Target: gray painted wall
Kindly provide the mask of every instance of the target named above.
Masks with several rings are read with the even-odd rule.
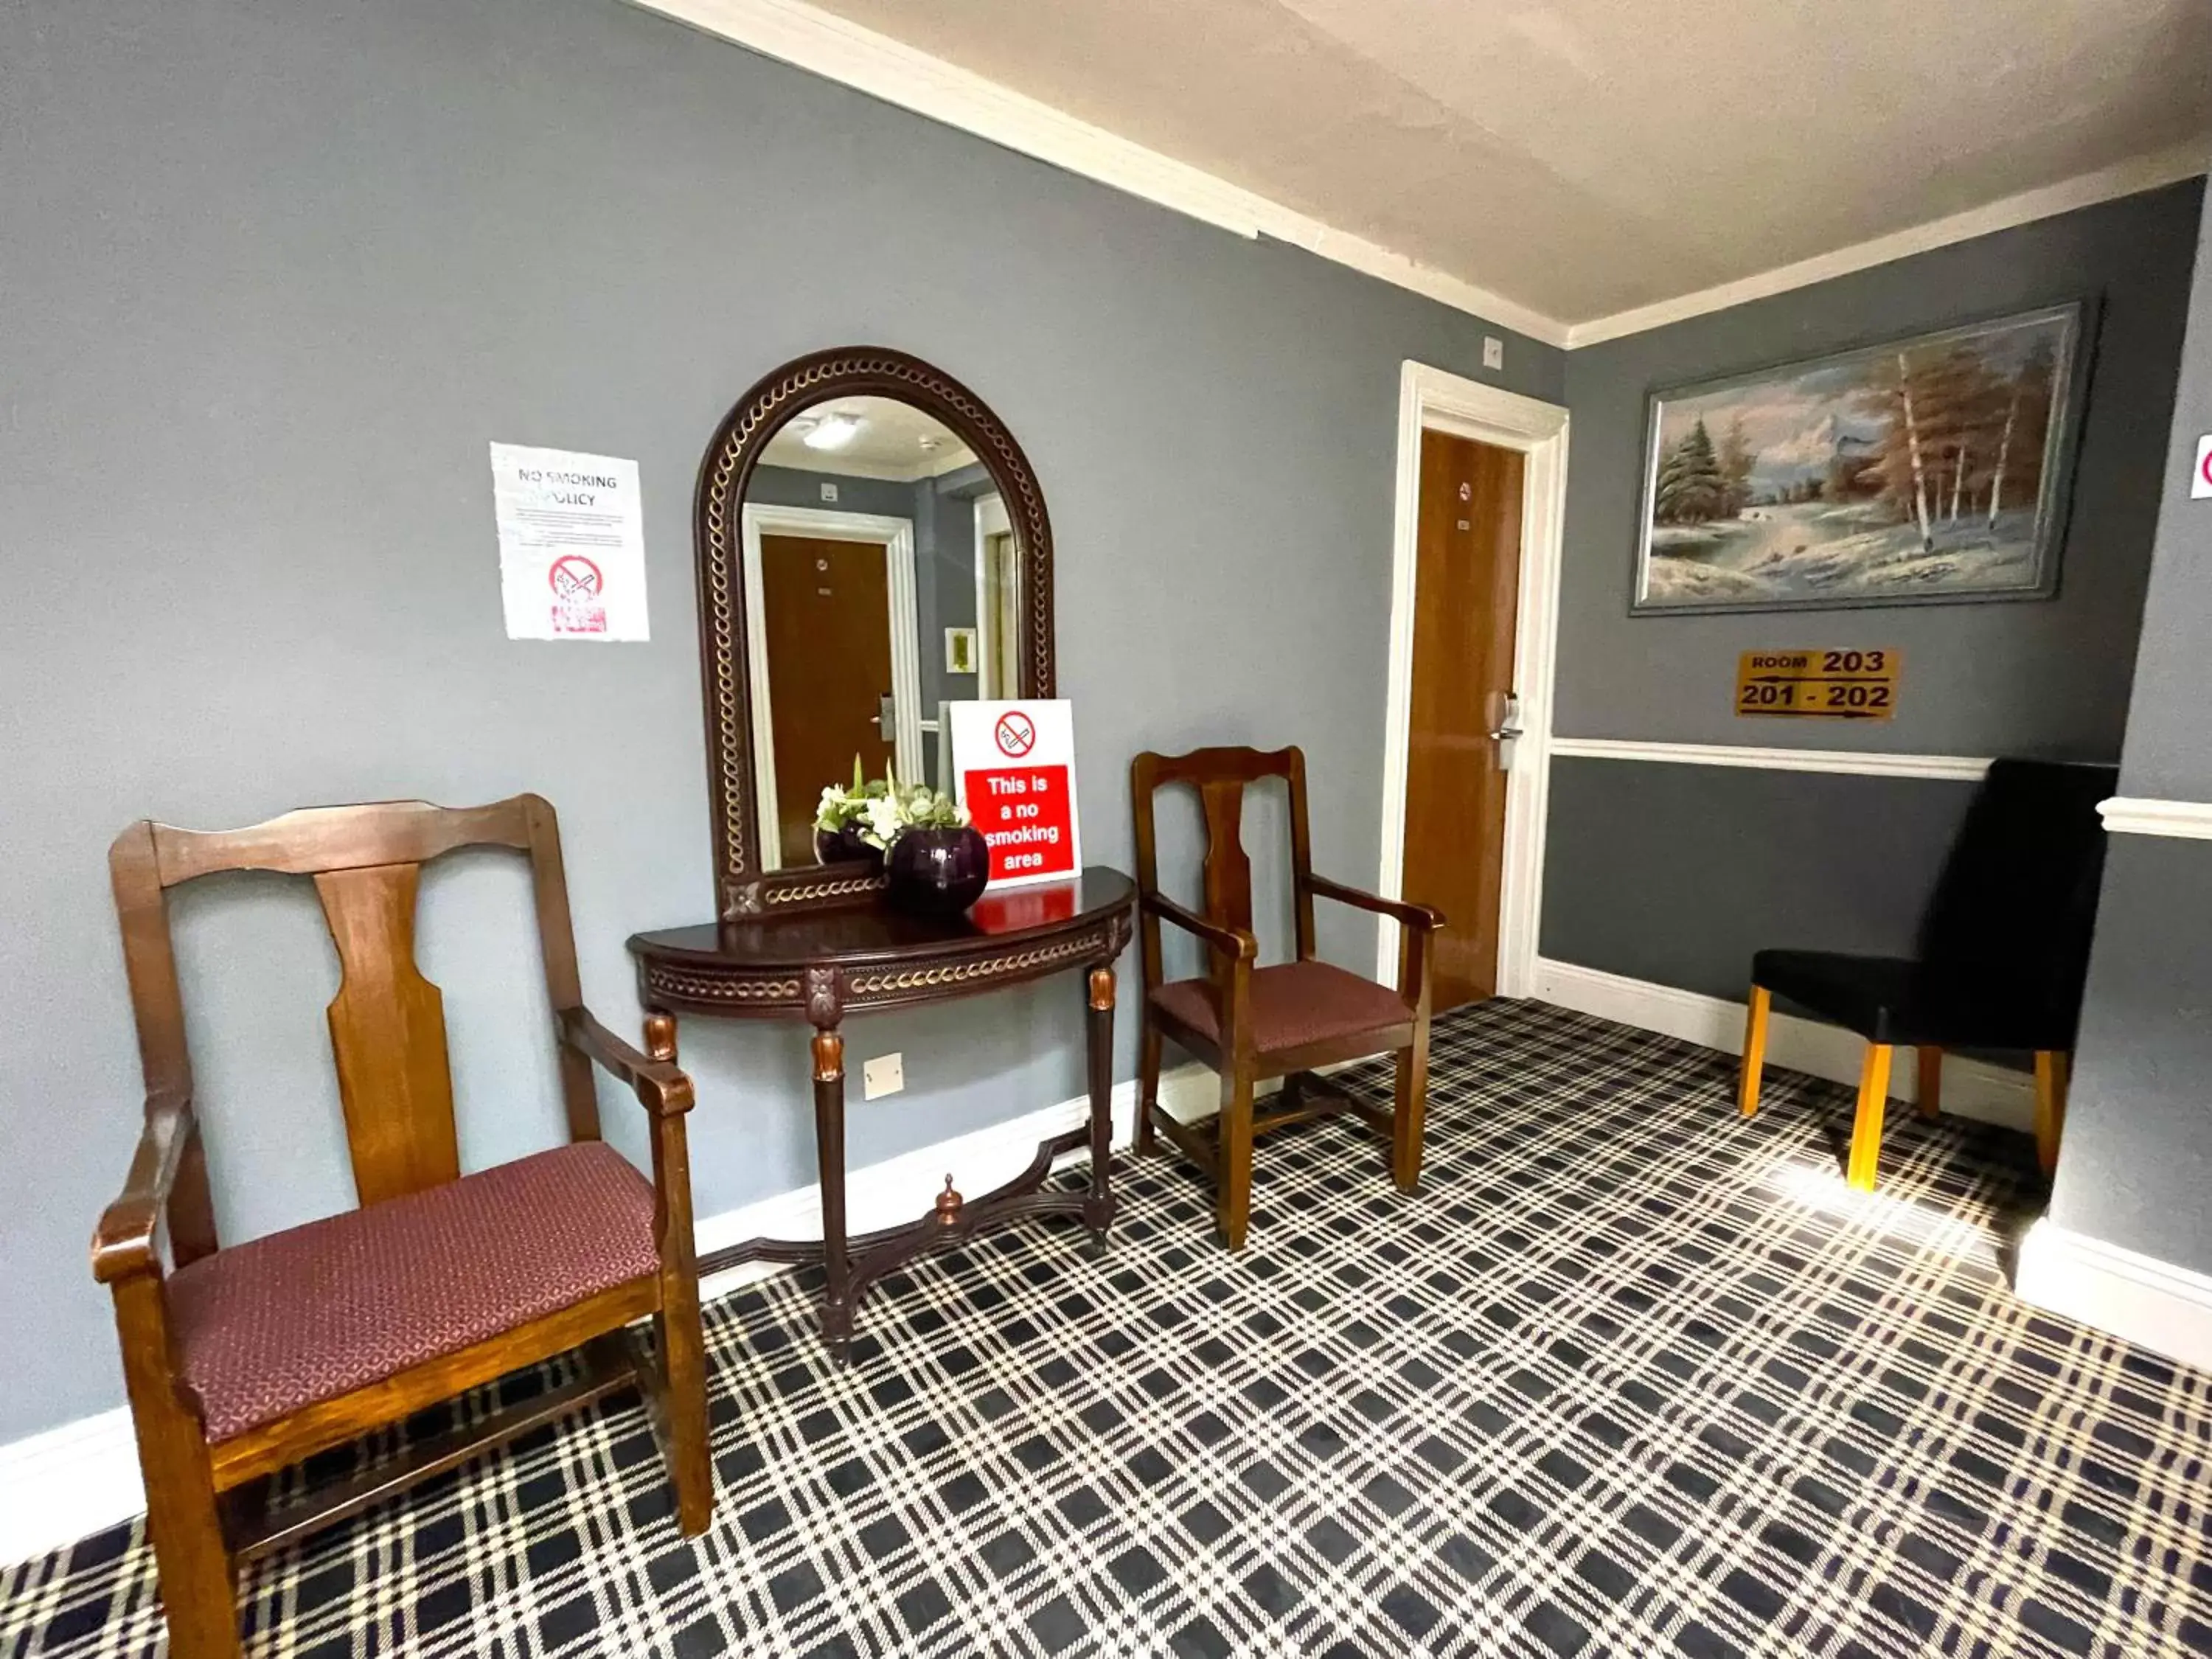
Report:
[[[2199,438],[2212,431],[2212,214],[2208,214],[2198,243],[2185,352],[2175,397],[2172,422],[2156,494],[2161,507],[2149,599],[2144,617],[2134,697],[2122,757],[2124,793],[2158,798],[2212,801],[2212,719],[2208,719],[2207,695],[2212,678],[2212,503],[2188,497],[2188,481]]]
[[[1740,1001],[1753,951],[1770,945],[1909,955],[1921,914],[1976,787],[1971,783],[1565,757],[1554,761],[1540,947],[1544,957]]]
[[[2050,1216],[2070,1229],[2205,1274],[2212,1270],[2212,844],[2177,839],[2116,834],[2110,837],[2085,1011]]]
[[[915,515],[916,490],[915,483],[778,466],[757,466],[748,483],[745,501],[762,504],[912,519]],[[822,499],[821,485],[833,483],[839,491],[835,502]]]
[[[2193,180],[1908,258],[1569,355],[1566,386],[1573,421],[1554,731],[1566,736],[1984,756],[2027,752],[2107,762],[2117,755],[2125,714],[2187,298],[2202,182]],[[2056,600],[1723,617],[1629,616],[1641,495],[1647,396],[1652,390],[2085,295],[2104,302]],[[1731,706],[1738,653],[1763,647],[1892,646],[1905,657],[1899,712],[1893,722],[1859,726],[1738,718]]]
[[[110,1316],[86,1268],[85,1242],[136,1138],[141,1093],[103,862],[108,838],[138,815],[204,826],[246,823],[300,804],[419,795],[462,804],[535,787],[562,811],[586,996],[618,1028],[635,1021],[626,934],[708,916],[711,893],[688,518],[698,455],[728,404],[775,363],[832,343],[875,341],[935,360],[991,401],[1037,466],[1056,526],[1061,688],[1076,701],[1085,848],[1127,862],[1127,757],[1209,739],[1307,745],[1319,866],[1357,878],[1376,864],[1398,367],[1409,356],[1477,376],[1484,324],[1276,243],[1241,240],[606,0],[116,1],[0,9],[0,366],[9,642],[0,659],[0,764],[8,856],[0,883],[0,1441],[118,1403]],[[350,1203],[321,1014],[336,967],[307,890],[243,877],[183,900],[179,941],[222,1222],[233,1237],[276,1228]],[[641,462],[653,639],[623,646],[509,642],[502,637],[485,444],[495,440],[596,450]],[[447,993],[466,1161],[475,1166],[557,1138],[550,1044],[521,872],[489,854],[439,868],[422,895],[422,960]],[[852,1112],[850,1152],[859,1164],[1077,1094],[1079,990],[1061,981],[923,1015],[856,1020],[852,1059],[902,1048],[908,1091]],[[803,1044],[794,1031],[691,1022],[697,1207],[710,1215],[814,1177]],[[1559,401],[1560,355],[1508,335],[1506,385]],[[1371,931],[1335,917],[1323,943],[1343,961],[1370,960]],[[638,1153],[635,1107],[609,1095],[611,1133]]]
[[[2062,1225],[2202,1273],[2212,1273],[2212,1218],[2205,1201],[2212,1186],[2212,842],[2118,834],[2111,838],[2068,1125],[2050,1213]],[[2186,348],[2166,456],[2156,550],[2123,760],[2123,794],[2212,802],[2212,501],[2190,499],[2188,477],[2200,435],[2212,430],[2212,211],[2201,226]]]
[[[2098,206],[1570,355],[1566,374],[1573,422],[1554,730],[1565,736],[1960,755],[2035,754],[2109,761],[2118,753],[2149,564],[2202,194],[2201,179]],[[1630,617],[1646,399],[1653,389],[2080,295],[2103,301],[2059,594],[2056,600],[1729,617]],[[1553,957],[1719,996],[1741,997],[1750,951],[1764,945],[1877,951],[1905,948],[1956,829],[1969,790],[1957,784],[1563,759],[1554,763],[1540,948]],[[1905,656],[1899,715],[1892,723],[1859,726],[1738,718],[1731,707],[1737,655],[1746,648],[1887,645]]]

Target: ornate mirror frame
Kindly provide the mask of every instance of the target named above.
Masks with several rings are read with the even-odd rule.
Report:
[[[746,614],[739,528],[744,493],[768,441],[789,418],[814,404],[841,397],[872,395],[897,400],[933,416],[956,434],[990,473],[1008,514],[1022,557],[1019,696],[1030,699],[1055,696],[1051,532],[1041,487],[1018,442],[987,404],[961,383],[921,360],[892,349],[857,346],[823,350],[790,362],[760,380],[735,404],[717,428],[702,459],[695,503],[695,537],[702,684],[718,913],[723,919],[871,897],[883,879],[827,867],[763,873],[755,845],[757,800],[748,662],[750,628]]]

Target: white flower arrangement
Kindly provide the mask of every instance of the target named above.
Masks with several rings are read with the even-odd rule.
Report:
[[[908,829],[957,829],[969,823],[969,816],[951,796],[924,787],[901,787],[890,767],[881,780],[866,780],[860,759],[856,754],[851,786],[832,784],[823,788],[813,826],[824,834],[836,835],[850,827],[862,843],[884,853]]]

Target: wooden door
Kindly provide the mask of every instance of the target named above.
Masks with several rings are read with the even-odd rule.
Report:
[[[764,534],[761,539],[763,611],[760,635],[767,656],[780,849],[784,868],[815,862],[812,822],[820,791],[829,782],[849,782],[856,753],[869,777],[882,776],[894,753],[893,742],[884,736],[879,717],[893,689],[886,553],[880,544]]]
[[[1449,926],[1435,940],[1434,1006],[1439,1010],[1494,995],[1508,778],[1500,746],[1490,735],[1504,722],[1512,676],[1525,457],[1519,453],[1432,430],[1423,435],[1402,876],[1403,896],[1442,910]]]

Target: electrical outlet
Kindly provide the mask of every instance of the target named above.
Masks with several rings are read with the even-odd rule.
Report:
[[[903,1089],[902,1052],[893,1053],[866,1060],[863,1069],[864,1100],[872,1100],[899,1092]]]
[[[1483,365],[1486,369],[1501,370],[1504,363],[1504,343],[1500,337],[1486,336],[1484,339],[1482,358]]]
[[[819,484],[820,499],[826,502],[836,502],[839,499],[839,486],[835,483],[824,481]]]

